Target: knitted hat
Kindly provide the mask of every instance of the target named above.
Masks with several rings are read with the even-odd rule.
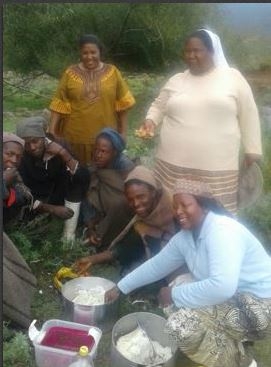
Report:
[[[182,179],[178,179],[175,183],[173,190],[173,195],[182,193],[183,194],[187,194],[204,197],[211,198],[213,198],[212,191],[209,185],[205,182],[196,178],[184,178]]]
[[[239,183],[237,196],[238,200],[238,208],[241,209],[245,208],[254,204],[257,199],[261,195],[263,187],[263,178],[262,173],[260,168],[256,162],[255,162],[250,165],[244,169],[240,171]]]
[[[23,147],[24,147],[24,143],[25,144],[23,139],[22,139],[16,135],[12,133],[4,132],[3,133],[3,143],[11,142],[15,142],[19,144]]]
[[[109,139],[113,146],[117,151],[119,153],[121,153],[125,148],[125,142],[122,136],[115,130],[111,128],[103,128],[96,137],[96,139],[100,137],[101,136],[105,136]]]
[[[33,137],[37,137],[41,138],[46,136],[45,133],[44,126],[46,122],[45,118],[41,116],[37,116],[33,117],[27,118],[19,122],[16,127],[17,133],[18,136],[22,138]]]
[[[148,184],[153,187],[157,190],[161,188],[161,184],[156,180],[152,171],[146,167],[139,165],[140,166],[136,166],[128,175],[125,181],[125,184],[133,180],[138,180]]]

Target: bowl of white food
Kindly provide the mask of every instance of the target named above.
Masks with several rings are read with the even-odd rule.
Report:
[[[94,277],[79,277],[66,282],[61,288],[61,293],[63,298],[64,308],[64,318],[67,320],[82,324],[96,326],[104,332],[111,330],[118,317],[118,313],[119,299],[109,303],[105,303],[104,296],[105,296],[105,292],[114,287],[115,283],[107,279],[98,277]]]

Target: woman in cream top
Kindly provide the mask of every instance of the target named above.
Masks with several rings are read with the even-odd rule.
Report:
[[[156,174],[166,187],[171,190],[176,179],[193,175],[200,176],[211,185],[215,197],[230,211],[235,215],[237,208],[237,196],[240,146],[243,145],[245,156],[244,164],[248,165],[259,159],[262,153],[260,126],[258,112],[251,89],[245,79],[239,71],[229,67],[224,57],[219,38],[211,32],[204,30],[199,30],[189,36],[186,42],[184,52],[184,57],[189,69],[170,78],[148,110],[143,128],[152,132],[160,124],[160,137],[157,149],[155,169]]]

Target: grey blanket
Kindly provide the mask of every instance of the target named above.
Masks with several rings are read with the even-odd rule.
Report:
[[[3,316],[21,326],[27,328],[32,320],[31,315],[31,302],[35,287],[37,282],[29,267],[16,247],[7,235],[3,232]]]

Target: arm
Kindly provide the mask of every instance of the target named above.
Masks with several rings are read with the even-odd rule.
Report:
[[[48,130],[48,133],[50,133],[55,136],[57,135],[58,127],[59,123],[63,118],[71,113],[71,109],[70,102],[67,95],[67,85],[69,77],[69,70],[66,70],[62,76],[57,89],[56,93],[51,102],[49,107],[51,111],[51,115],[50,122]]]
[[[124,139],[125,140],[126,140],[127,132],[127,122],[128,110],[124,110],[122,111],[118,111],[117,114],[118,118],[117,127],[118,132],[121,134]]]
[[[153,136],[156,126],[157,126],[162,122],[165,114],[166,106],[167,102],[169,98],[168,82],[161,90],[158,96],[152,103],[147,113],[145,120],[142,124],[139,129],[140,130],[146,131],[147,134],[152,134]]]
[[[76,171],[78,167],[78,162],[64,147],[59,144],[48,139],[46,139],[46,144],[45,159],[50,156],[59,156],[73,175]]]
[[[61,120],[62,116],[63,115],[58,112],[54,111],[51,111],[51,117],[48,129],[48,133],[53,134],[51,135],[55,136],[57,135],[56,131],[57,132],[59,121]]]
[[[147,261],[130,273],[120,281],[117,285],[121,292],[127,294],[136,289],[143,286],[154,282],[164,277],[184,264],[185,260],[182,251],[182,241],[184,241],[183,236],[180,231],[178,234],[174,236],[166,246],[155,256]]]
[[[206,279],[173,287],[171,291],[171,296],[173,301],[177,307],[183,307],[198,308],[204,306],[219,304],[229,299],[233,296],[237,289],[241,265],[243,260],[244,252],[244,246],[241,238],[241,234],[237,233],[235,228],[227,228],[217,227],[207,239],[206,258],[202,257],[200,261],[205,261],[208,269],[209,275]]]
[[[146,119],[145,121],[149,120],[153,122],[155,126],[159,125],[162,121],[164,117],[166,110],[166,105],[170,96],[169,91],[169,87],[171,80],[169,80],[169,81],[161,90],[158,96],[152,103],[146,115]]]
[[[124,139],[126,139],[127,125],[127,120],[128,110],[135,104],[135,100],[120,72],[115,66],[116,86],[116,97],[115,106],[116,112],[118,119],[117,124],[117,128],[118,132],[122,135]]]
[[[239,122],[241,134],[241,138],[244,149],[245,155],[245,165],[249,165],[256,161],[261,160],[262,152],[261,133],[259,116],[257,107],[253,96],[252,91],[249,85],[243,76],[238,71],[238,108]]]

